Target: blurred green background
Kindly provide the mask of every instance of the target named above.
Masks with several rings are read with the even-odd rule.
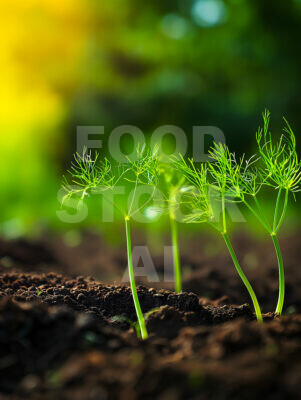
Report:
[[[0,144],[1,148],[0,169],[1,194],[0,199],[0,233],[7,237],[15,237],[25,234],[38,234],[49,229],[66,229],[66,225],[58,220],[56,213],[60,206],[57,197],[62,175],[69,164],[76,147],[76,126],[81,125],[101,125],[105,127],[104,144],[109,133],[117,126],[127,124],[135,125],[148,135],[160,125],[173,124],[182,128],[189,136],[194,125],[215,125],[225,133],[227,142],[234,151],[251,153],[255,144],[254,134],[265,106],[272,111],[272,129],[279,134],[284,114],[289,120],[297,136],[301,126],[300,99],[300,54],[298,42],[300,34],[301,0],[274,1],[266,0],[155,0],[148,2],[133,0],[22,0],[11,0],[3,4],[0,18],[1,39]],[[100,217],[95,218],[96,202],[85,223],[99,224]],[[289,220],[296,223],[296,206],[291,208]]]

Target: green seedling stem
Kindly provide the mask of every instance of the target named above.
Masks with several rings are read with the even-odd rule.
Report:
[[[218,231],[222,236],[225,242],[232,259],[235,267],[249,294],[251,298],[254,308],[256,316],[258,322],[262,323],[263,321],[261,310],[258,302],[257,297],[249,281],[243,271],[240,265],[235,252],[232,245],[229,237],[227,233],[226,222],[225,207],[222,211],[223,215],[223,227],[221,228],[217,227],[215,224],[211,223],[209,224]],[[224,202],[221,203],[224,204]]]
[[[129,324],[133,328],[136,333],[138,339],[142,339],[141,334],[141,330],[138,321],[133,321],[130,319],[122,315],[117,315],[112,318],[112,322],[125,322]],[[153,314],[159,311],[160,311],[160,307],[152,309],[144,314],[144,320],[146,320]]]
[[[227,233],[226,218],[225,201],[223,193],[222,196],[222,206],[223,224],[223,228],[221,231],[221,233],[228,249],[236,269],[248,292],[252,300],[256,316],[258,322],[262,323],[263,321],[261,310],[256,296],[254,291],[251,285],[243,271],[238,261],[237,257]]]
[[[275,313],[281,315],[283,310],[284,301],[285,295],[285,279],[283,259],[281,251],[278,240],[277,234],[283,222],[287,207],[288,197],[288,190],[285,191],[284,199],[282,207],[282,211],[279,218],[279,214],[281,206],[281,197],[282,191],[281,187],[278,191],[274,212],[273,221],[273,227],[271,227],[261,207],[256,195],[253,196],[254,201],[257,208],[258,212],[244,199],[243,201],[244,203],[257,219],[268,233],[270,235],[273,242],[277,258],[278,263],[279,281],[279,289],[277,307],[276,305]]]
[[[130,282],[131,290],[138,321],[141,333],[141,339],[147,339],[148,334],[145,323],[144,318],[139,301],[135,281],[133,264],[132,259],[132,246],[131,242],[130,223],[130,218],[126,215],[125,220],[126,237],[127,245],[128,267]]]
[[[174,215],[170,215],[171,236],[172,240],[173,256],[174,276],[175,280],[175,292],[179,294],[182,290],[181,268],[180,261],[179,251],[178,236],[178,231],[177,222],[173,216]]]
[[[256,296],[254,291],[252,287],[247,278],[242,270],[238,261],[234,250],[232,246],[229,238],[227,234],[228,233],[222,233],[222,235],[224,239],[228,249],[231,256],[236,269],[245,286],[247,289],[252,300],[258,322],[262,323],[263,321],[261,310]]]
[[[185,181],[185,177],[181,174],[175,169],[166,164],[162,164],[161,171],[163,178],[163,182],[161,182],[162,191],[167,207],[170,222],[171,240],[172,248],[175,292],[179,294],[182,290],[182,278],[180,256],[179,244],[178,231],[178,223],[176,219],[176,210],[178,206],[179,200],[179,196],[182,185]]]
[[[284,268],[282,255],[278,241],[276,235],[271,235],[274,245],[277,256],[278,261],[279,273],[279,287],[278,300],[275,312],[281,315],[283,308],[285,293],[285,281]]]

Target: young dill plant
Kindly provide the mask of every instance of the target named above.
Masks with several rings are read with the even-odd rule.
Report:
[[[240,265],[227,232],[226,205],[227,200],[232,202],[233,194],[229,192],[229,182],[227,176],[227,171],[228,165],[231,161],[231,156],[227,147],[221,144],[216,144],[210,153],[213,163],[202,163],[198,169],[191,158],[187,161],[182,158],[176,163],[176,167],[181,171],[192,185],[192,189],[187,199],[187,203],[191,211],[185,218],[185,222],[192,223],[199,223],[203,222],[207,223],[222,235],[231,256],[236,269],[246,288],[252,300],[256,316],[259,322],[263,321],[260,307],[254,291]],[[219,205],[218,210],[218,215],[221,211],[222,217],[220,223],[217,213],[217,204]]]
[[[237,173],[235,177],[232,170],[230,176],[231,183],[237,185],[238,190],[237,195],[248,208],[271,237],[274,244],[278,262],[279,278],[279,289],[278,300],[275,313],[281,315],[283,308],[285,292],[285,280],[283,260],[277,236],[279,230],[282,225],[286,213],[288,202],[288,198],[290,193],[294,194],[300,190],[301,171],[300,168],[301,164],[296,151],[296,145],[295,136],[288,122],[284,119],[286,125],[283,133],[277,143],[273,142],[269,129],[270,113],[266,110],[263,114],[263,127],[259,128],[256,134],[256,138],[261,164],[259,169],[246,162],[244,168],[241,164],[237,166]],[[263,185],[269,186],[277,192],[274,210],[273,221],[269,222],[265,214],[258,198],[258,193]],[[251,201],[247,198],[250,197]]]
[[[95,192],[99,193],[114,189],[117,184],[126,186],[130,185],[132,190],[127,205],[122,210],[115,201],[112,205],[122,214],[124,219],[126,236],[129,276],[131,289],[138,322],[142,339],[146,339],[148,335],[136,288],[132,255],[132,250],[130,224],[131,218],[137,213],[143,210],[152,200],[155,193],[159,172],[156,150],[152,151],[144,146],[137,149],[135,160],[127,159],[128,162],[114,167],[110,161],[106,158],[101,162],[97,153],[94,159],[84,150],[83,155],[76,154],[70,170],[68,171],[72,178],[70,184],[65,177],[63,185],[67,193],[65,197],[78,196],[82,202],[86,195]],[[141,185],[153,187],[152,193],[142,205],[139,205],[137,189]]]
[[[173,256],[174,277],[175,281],[175,292],[179,294],[182,290],[182,279],[180,257],[179,247],[178,232],[178,224],[176,220],[176,213],[178,202],[178,198],[186,178],[176,170],[168,165],[162,163],[161,171],[161,175],[163,179],[162,188],[163,194],[166,200],[168,213],[170,222],[171,237]]]

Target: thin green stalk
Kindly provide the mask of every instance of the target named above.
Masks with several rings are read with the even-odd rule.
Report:
[[[135,307],[141,334],[142,339],[146,339],[148,337],[148,333],[146,328],[143,314],[140,305],[136,288],[134,273],[132,258],[131,233],[130,235],[130,221],[129,217],[125,217],[126,238],[127,242],[128,265],[129,275],[133,299]]]
[[[227,231],[226,226],[226,221],[225,206],[225,201],[224,194],[222,194],[222,208],[223,224],[223,231],[225,235]]]
[[[223,232],[226,233],[227,233],[226,216],[225,199],[224,193],[222,193],[222,206],[223,222]]]
[[[182,290],[181,268],[180,263],[179,251],[178,238],[178,234],[177,223],[173,216],[170,216],[171,234],[172,239],[173,257],[174,274],[175,282],[175,292],[179,294]]]
[[[260,204],[255,196],[254,199],[261,215],[264,220],[265,224],[263,224],[270,234],[272,238],[276,253],[277,257],[278,264],[279,278],[279,289],[278,300],[275,312],[281,315],[283,309],[285,290],[285,281],[283,260],[282,255],[277,237],[277,233],[283,221],[287,206],[288,196],[288,191],[286,191],[285,196],[283,208],[278,224],[277,221],[279,211],[281,196],[281,187],[278,192],[275,208],[273,224],[273,230],[270,229],[269,226],[267,228],[268,222],[263,213]],[[251,208],[250,208],[253,213],[259,220],[262,224],[261,218],[260,220],[257,215],[253,212]]]
[[[281,315],[283,308],[285,292],[285,282],[284,269],[282,256],[278,240],[275,234],[272,234],[271,236],[274,244],[277,256],[279,269],[279,292],[277,306],[275,312],[280,315]]]
[[[132,197],[130,206],[128,211],[128,215],[131,215],[131,211],[133,204],[137,188],[138,184],[138,176],[137,174],[136,179],[134,189]]]
[[[277,225],[278,211],[279,213],[279,207],[281,196],[282,189],[280,187],[279,189],[276,202],[275,210],[274,214],[273,227],[273,232],[275,232]]]
[[[247,289],[252,300],[258,322],[263,322],[262,314],[260,308],[257,298],[253,289],[247,278],[241,268],[238,261],[234,250],[232,246],[228,236],[226,233],[222,233],[222,235],[225,241],[229,251],[232,258],[237,271],[239,275]]]
[[[283,308],[285,292],[285,280],[283,260],[282,255],[277,237],[277,233],[283,221],[286,212],[288,199],[288,190],[286,190],[285,195],[284,203],[281,215],[279,220],[277,224],[277,218],[278,217],[274,218],[274,222],[273,231],[271,235],[274,245],[277,256],[279,273],[279,289],[278,300],[275,312],[280,315],[281,315]],[[279,200],[280,194],[281,189],[279,189],[276,206],[277,210],[275,210],[275,215],[278,214],[279,206]]]
[[[282,223],[286,212],[288,200],[288,192],[289,194],[288,190],[286,190],[284,203],[282,213],[277,226],[276,225],[275,233],[277,233]]]

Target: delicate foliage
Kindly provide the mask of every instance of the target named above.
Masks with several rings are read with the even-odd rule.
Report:
[[[227,146],[221,143],[214,143],[214,145],[209,152],[210,157],[212,162],[208,163],[208,167],[212,177],[213,177],[213,181],[212,186],[216,189],[223,193],[227,192],[226,191],[232,176],[232,173],[234,173],[233,162],[231,154]]]
[[[293,192],[298,192],[300,188],[301,173],[300,168],[301,164],[296,151],[296,145],[295,136],[289,124],[285,118],[286,127],[284,128],[284,132],[277,143],[273,142],[271,133],[269,130],[270,112],[266,110],[263,114],[263,128],[261,127],[257,130],[256,138],[260,155],[264,164],[264,168],[260,171],[266,184],[276,188],[281,188]]]
[[[78,196],[82,201],[91,190],[100,191],[105,191],[114,188],[121,179],[135,184],[135,189],[138,184],[156,186],[158,181],[159,172],[159,168],[156,151],[152,151],[144,146],[141,149],[137,147],[136,158],[135,162],[129,159],[127,163],[117,165],[113,167],[110,161],[106,157],[102,162],[97,152],[93,160],[90,152],[89,154],[85,148],[82,155],[76,153],[70,169],[68,171],[71,177],[71,183],[64,176],[63,183],[63,187],[67,193],[64,198],[63,201],[72,196]],[[136,194],[134,189],[133,197]]]
[[[75,195],[80,196],[82,200],[88,193],[92,189],[106,190],[113,187],[116,182],[116,175],[112,171],[112,165],[106,157],[103,162],[99,160],[99,155],[97,152],[93,160],[91,156],[91,151],[89,154],[85,148],[82,155],[76,153],[74,156],[74,160],[71,164],[71,168],[68,171],[73,180],[69,183],[66,177],[64,177],[63,186],[67,193],[65,198]]]
[[[151,150],[150,148],[146,148],[146,146],[142,146],[141,150],[139,146],[136,151],[136,156],[134,161],[127,157],[128,163],[122,166],[128,171],[130,176],[126,178],[129,182],[155,186],[157,184],[160,171],[159,163],[157,156],[158,149]]]
[[[209,170],[213,180],[212,187],[222,195],[229,201],[243,200],[245,195],[250,195],[255,196],[259,191],[262,185],[258,171],[254,165],[257,160],[254,155],[249,159],[247,159],[243,156],[237,161],[235,153],[231,153],[226,145],[219,143],[215,143],[213,148],[209,152],[212,161],[209,165]]]
[[[185,200],[182,202],[189,208],[190,212],[184,219],[184,222],[208,222],[213,221],[214,217],[213,211],[210,199],[210,189],[211,185],[208,181],[208,171],[206,163],[201,164],[197,169],[193,160],[194,159],[188,159],[188,163],[181,155],[180,159],[175,160],[175,166],[186,178],[192,185],[181,189],[185,192]]]
[[[156,148],[153,150],[144,146],[140,149],[138,145],[137,149],[135,161],[128,158],[128,163],[121,166],[125,172],[125,180],[133,184],[134,185],[134,189],[131,195],[131,199],[127,214],[128,216],[132,216],[139,211],[146,208],[145,207],[155,196],[160,172],[160,168],[157,156],[158,149]],[[148,199],[148,200],[139,207],[135,209],[134,205],[138,206],[135,201],[136,192],[138,185],[144,185],[153,187],[152,195]]]

